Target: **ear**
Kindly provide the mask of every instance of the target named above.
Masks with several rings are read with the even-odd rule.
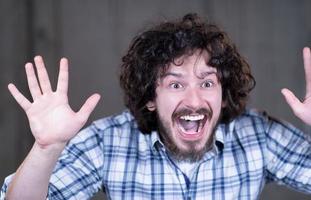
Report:
[[[147,109],[150,111],[155,111],[156,107],[155,103],[153,101],[149,101],[146,105]]]
[[[224,108],[227,106],[227,101],[222,101],[221,107]]]

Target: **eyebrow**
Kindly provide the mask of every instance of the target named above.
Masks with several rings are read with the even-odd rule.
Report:
[[[206,71],[208,72],[203,72],[199,74],[199,77],[203,79],[204,78],[208,76],[213,74],[217,75],[217,72],[213,71]]]

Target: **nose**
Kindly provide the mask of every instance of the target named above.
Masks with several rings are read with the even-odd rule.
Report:
[[[204,101],[199,89],[197,88],[188,88],[186,92],[185,91],[184,102],[185,105],[193,108],[197,108],[201,107],[204,103]]]

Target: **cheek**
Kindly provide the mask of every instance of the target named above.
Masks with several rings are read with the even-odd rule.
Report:
[[[218,114],[220,113],[222,108],[223,108],[224,104],[222,100],[222,96],[220,91],[219,93],[216,94],[218,95],[214,95],[214,98],[209,99],[209,102],[213,110],[216,115],[220,115]]]
[[[178,98],[175,96],[167,94],[168,95],[163,94],[161,95],[159,95],[156,100],[156,106],[160,115],[164,116],[169,115],[171,116],[175,109],[178,104]]]
[[[217,110],[216,108],[217,112],[217,116],[219,116],[223,107],[223,104],[220,98],[220,101],[217,102]]]

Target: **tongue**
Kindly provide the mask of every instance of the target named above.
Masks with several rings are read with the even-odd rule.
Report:
[[[197,132],[199,124],[198,121],[193,121],[183,120],[179,120],[181,125],[186,131],[190,131]]]

